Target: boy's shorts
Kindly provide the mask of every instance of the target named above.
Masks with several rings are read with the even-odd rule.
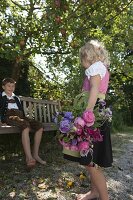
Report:
[[[31,128],[29,129],[34,130],[34,132],[38,131],[41,128],[43,128],[43,124],[40,122],[33,119],[29,119],[29,118],[24,116],[22,111],[15,109],[10,109],[12,110],[7,110],[5,122],[7,125],[19,127],[21,130],[22,131],[27,128]]]

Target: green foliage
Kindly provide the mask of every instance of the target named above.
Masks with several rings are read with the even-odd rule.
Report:
[[[80,93],[82,85],[83,75],[83,71],[80,66],[78,55],[79,48],[89,39],[95,38],[104,42],[111,55],[111,64],[110,68],[111,76],[110,88],[109,92],[110,96],[110,100],[113,104],[117,101],[117,107],[123,110],[125,106],[131,111],[132,121],[133,119],[133,103],[132,105],[133,93],[129,91],[132,90],[133,75],[133,71],[131,67],[132,61],[133,34],[132,33],[132,0],[107,0],[100,1],[92,0],[82,0],[78,1],[64,0],[59,0],[55,1],[51,0],[42,1],[38,0],[25,0],[21,1],[1,0],[0,33],[0,58],[11,61],[13,65],[6,66],[6,69],[2,68],[1,74],[10,75],[18,81],[18,88],[22,83],[21,90],[17,89],[18,93],[30,95],[39,98],[60,99],[64,107],[71,105],[75,96]],[[42,76],[37,69],[33,69],[32,64],[29,70],[27,66],[27,61],[33,58],[36,54],[40,54],[45,57],[45,64]],[[48,70],[50,75],[48,78],[45,72]],[[25,92],[23,88],[26,88]],[[24,85],[26,82],[26,87]]]
[[[81,116],[84,110],[86,109],[89,96],[89,93],[85,91],[81,93],[76,96],[74,100],[73,107],[73,112],[75,116]]]

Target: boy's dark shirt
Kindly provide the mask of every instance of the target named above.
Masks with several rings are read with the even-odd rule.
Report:
[[[6,95],[2,96],[2,94],[0,94],[0,110],[1,122],[4,123],[5,123],[6,112],[8,109],[8,99]],[[15,102],[17,105],[19,110],[22,111],[24,116],[25,116],[24,113],[23,107],[18,97],[16,96],[14,96]]]

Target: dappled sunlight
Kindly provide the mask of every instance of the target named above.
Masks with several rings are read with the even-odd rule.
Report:
[[[121,192],[122,194],[122,192],[125,188],[125,186],[119,181],[115,180],[112,178],[111,177],[108,181],[109,183],[110,181],[113,186],[113,189],[111,186],[111,188],[113,191],[113,193],[117,193]],[[109,185],[108,186],[110,189]]]
[[[62,200],[72,200],[75,198],[75,194],[80,193],[86,193],[90,185],[90,181],[89,179],[88,172],[86,172],[85,168],[77,163],[67,161],[63,159],[62,150],[57,141],[53,138],[50,142],[42,142],[42,152],[40,156],[48,162],[45,166],[37,163],[36,167],[32,171],[27,171],[24,158],[22,153],[9,153],[9,156],[4,155],[3,150],[0,154],[0,166],[1,170],[0,179],[0,191],[1,189],[0,197],[7,199],[26,199],[55,200],[53,199]],[[123,199],[128,200],[133,199],[132,195],[133,175],[132,162],[133,142],[133,137],[128,135],[115,134],[113,139],[114,159],[113,167],[105,169],[105,174],[107,178],[108,188],[109,188],[110,200],[116,200]]]

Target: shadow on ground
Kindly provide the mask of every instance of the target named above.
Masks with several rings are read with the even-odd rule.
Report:
[[[20,148],[17,153],[6,151],[3,146],[0,149],[0,199],[5,200],[15,199],[16,200],[39,200],[52,200],[56,199],[61,200],[70,200],[75,199],[75,193],[83,193],[87,192],[90,184],[88,175],[83,166],[77,165],[77,164],[63,159],[61,151],[61,147],[58,143],[55,137],[50,140],[46,141],[42,141],[41,148],[41,157],[47,161],[47,165],[41,166],[43,165],[37,164],[36,167],[31,171],[27,171],[26,167],[23,153]],[[128,163],[125,167],[121,157],[122,155],[126,155],[127,162],[131,162],[130,154],[129,158],[127,158],[126,149],[128,150],[128,143],[132,143],[132,135],[122,134],[119,133],[112,136],[113,143],[114,159],[114,163],[113,167],[106,170],[105,173],[107,176],[108,183],[110,195],[110,200],[116,200],[123,199],[132,200],[132,190],[130,186],[133,171],[130,170],[130,175],[128,169],[132,163]],[[83,172],[84,178],[80,176]],[[125,186],[125,181],[127,185]],[[125,192],[123,195],[123,191]],[[126,189],[126,191],[123,190]]]

